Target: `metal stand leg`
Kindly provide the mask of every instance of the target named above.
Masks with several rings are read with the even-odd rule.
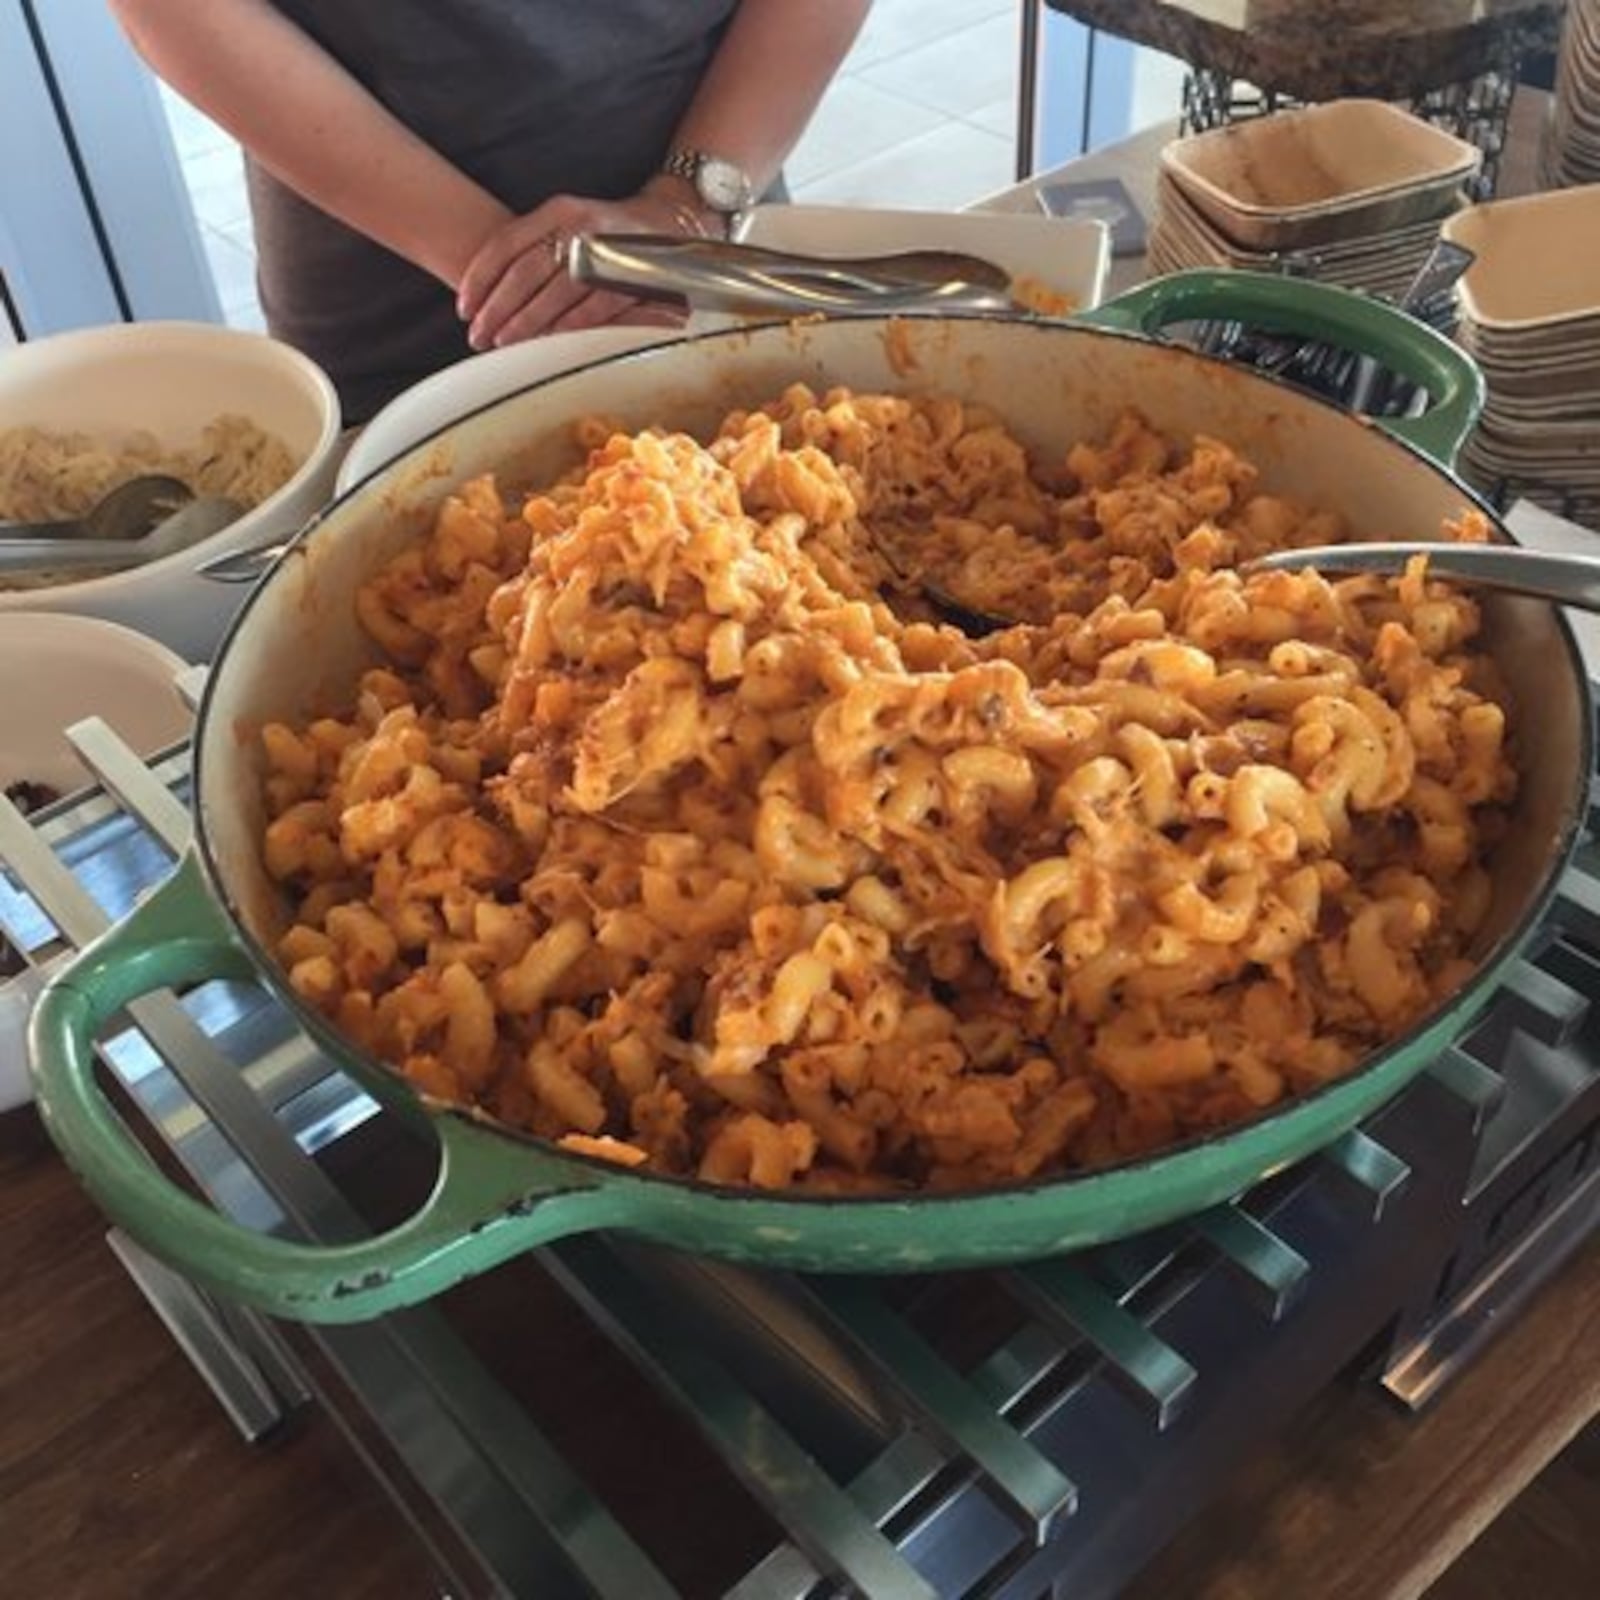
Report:
[[[106,1239],[134,1282],[248,1443],[257,1443],[281,1425],[291,1412],[310,1401],[310,1394],[277,1336],[253,1313],[235,1307],[225,1314],[190,1282],[169,1269],[118,1229],[111,1229]]]
[[[1016,181],[1023,182],[1033,175],[1036,162],[1038,86],[1040,59],[1041,0],[1022,0],[1016,150]],[[1085,71],[1079,143],[1080,153],[1090,150],[1098,30],[1086,27]]]
[[[1080,150],[1086,154],[1091,150],[1092,137],[1098,29],[1086,27],[1085,70],[1080,138]]]
[[[1015,177],[1019,183],[1031,177],[1034,169],[1035,153],[1041,0],[1021,0],[1021,36],[1018,83]]]

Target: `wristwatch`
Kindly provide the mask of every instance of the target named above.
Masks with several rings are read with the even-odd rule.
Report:
[[[748,208],[755,199],[754,186],[748,175],[733,162],[699,150],[680,148],[669,152],[661,171],[688,181],[706,207],[726,220]]]

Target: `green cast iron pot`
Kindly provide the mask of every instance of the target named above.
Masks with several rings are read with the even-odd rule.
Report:
[[[610,359],[545,381],[464,418],[361,483],[310,526],[250,598],[221,650],[201,708],[196,748],[197,842],[172,879],[47,986],[32,1021],[31,1054],[38,1104],[51,1134],[96,1200],[136,1239],[194,1280],[285,1317],[350,1322],[419,1301],[506,1258],[566,1235],[607,1228],[753,1263],[832,1271],[902,1272],[1042,1257],[1130,1234],[1227,1200],[1270,1172],[1325,1146],[1395,1094],[1468,1027],[1547,905],[1574,843],[1590,766],[1591,714],[1578,652],[1563,618],[1549,604],[1498,597],[1485,604],[1490,641],[1518,703],[1522,790],[1516,820],[1494,862],[1496,892],[1474,982],[1349,1076],[1241,1126],[1117,1166],[978,1194],[852,1198],[769,1195],[624,1170],[420,1100],[394,1071],[341,1039],[290,991],[269,949],[285,908],[262,866],[258,727],[349,703],[351,685],[375,655],[353,620],[353,593],[384,559],[419,535],[451,485],[488,468],[532,480],[570,465],[569,421],[588,412],[707,430],[730,408],[771,398],[794,380],[866,390],[943,389],[989,405],[1032,445],[1059,455],[1071,441],[1102,436],[1130,404],[1169,436],[1212,435],[1240,449],[1261,468],[1264,485],[1343,512],[1357,536],[1425,538],[1474,499],[1448,468],[1481,403],[1481,381],[1469,360],[1434,332],[1378,302],[1307,282],[1207,271],[1160,280],[1072,322],[946,317],[890,326],[872,318],[723,331]],[[221,976],[263,978],[350,1076],[437,1137],[438,1181],[418,1213],[390,1232],[356,1242],[322,1245],[251,1233],[173,1186],[130,1140],[94,1079],[95,1037],[129,1000],[149,991]],[[1420,419],[1372,424],[1273,381],[1149,337],[1165,324],[1197,318],[1227,319],[1325,338],[1376,357],[1427,388],[1432,406]]]

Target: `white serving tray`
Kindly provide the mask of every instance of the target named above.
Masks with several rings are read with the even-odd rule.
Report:
[[[978,211],[947,212],[842,206],[776,205],[756,207],[744,216],[737,238],[773,249],[823,256],[867,256],[914,249],[942,249],[976,255],[1068,302],[1069,313],[1094,308],[1103,297],[1111,256],[1109,229],[1098,220]]]

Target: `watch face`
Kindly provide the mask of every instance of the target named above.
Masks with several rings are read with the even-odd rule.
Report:
[[[697,186],[704,200],[715,210],[729,213],[744,209],[753,199],[751,183],[742,170],[732,163],[721,159],[709,157],[701,164],[697,179]]]

